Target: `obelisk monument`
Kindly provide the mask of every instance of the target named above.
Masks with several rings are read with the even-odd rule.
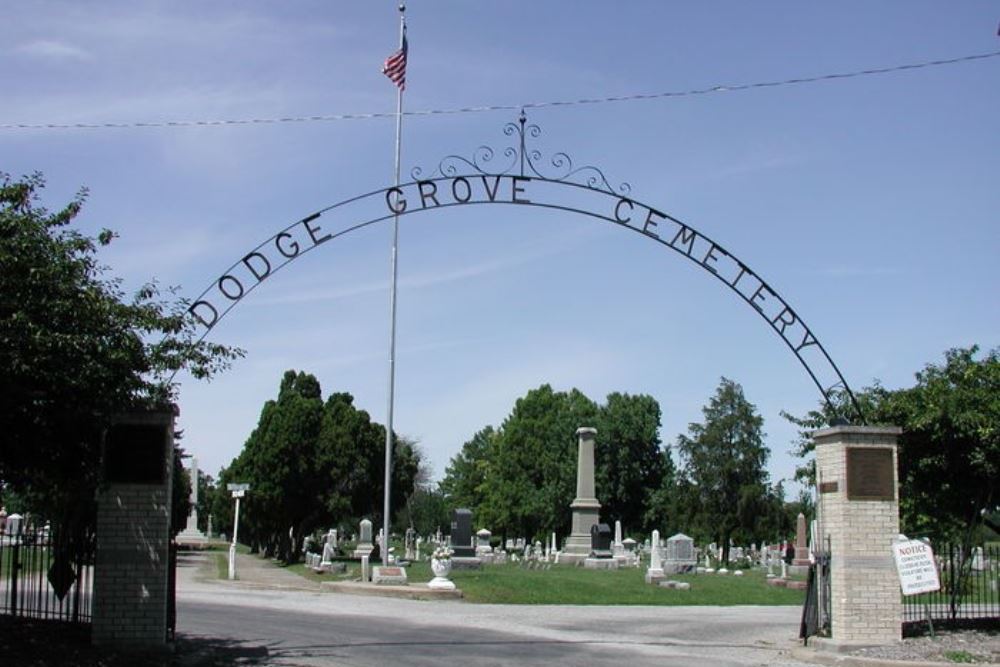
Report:
[[[576,432],[578,439],[578,460],[576,497],[570,506],[572,511],[572,524],[571,533],[567,540],[560,562],[575,563],[585,560],[589,555],[591,550],[591,528],[598,523],[600,505],[595,494],[594,452],[596,429],[592,427],[579,427]]]

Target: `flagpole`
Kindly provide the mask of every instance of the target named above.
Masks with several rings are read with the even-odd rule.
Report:
[[[387,422],[386,428],[384,488],[383,526],[382,561],[384,565],[388,565],[388,556],[390,527],[390,506],[393,421],[394,409],[395,359],[396,316],[397,309],[396,298],[398,267],[397,263],[398,249],[398,212],[393,215],[393,228],[391,258],[390,319]],[[400,169],[402,118],[402,98],[404,86],[397,85],[397,98],[395,152],[394,185],[398,188],[400,180]],[[401,0],[398,8],[400,13],[400,49],[404,49],[405,39],[405,1]]]

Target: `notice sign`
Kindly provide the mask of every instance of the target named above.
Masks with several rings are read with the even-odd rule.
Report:
[[[932,549],[928,544],[918,540],[906,540],[892,544],[893,553],[903,595],[911,595],[940,590],[940,583]]]

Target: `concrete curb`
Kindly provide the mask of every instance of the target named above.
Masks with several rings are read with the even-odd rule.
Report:
[[[796,660],[840,667],[942,667],[942,665],[954,665],[957,663],[942,661],[923,661],[897,660],[865,657],[841,654],[835,652],[819,650],[808,647],[798,647],[791,650],[791,654]],[[986,667],[1000,667],[997,663],[974,663]]]
[[[425,584],[416,584],[408,586],[377,585],[359,582],[323,582],[319,585],[323,591],[361,595],[389,597],[418,600],[460,599],[464,596],[460,589],[448,590],[439,590],[427,588]]]

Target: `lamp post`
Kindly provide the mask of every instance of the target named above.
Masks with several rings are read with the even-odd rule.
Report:
[[[249,484],[237,484],[231,483],[226,486],[235,500],[235,508],[232,540],[229,551],[228,570],[228,579],[233,580],[237,579],[236,570],[236,564],[235,559],[239,520],[240,503],[240,499],[245,496],[246,492],[249,488]]]

